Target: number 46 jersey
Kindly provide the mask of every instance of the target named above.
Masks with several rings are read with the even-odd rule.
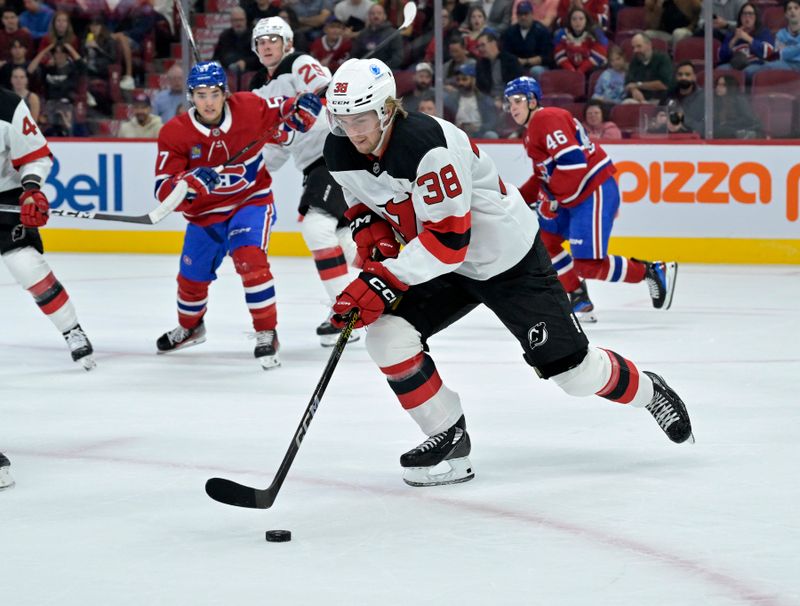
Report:
[[[528,155],[533,161],[534,174],[520,189],[525,200],[530,204],[535,202],[540,190],[548,197],[556,199],[563,206],[573,206],[581,202],[615,172],[612,162],[600,146],[590,141],[582,125],[566,109],[546,107],[535,111],[529,122],[523,140]]]
[[[397,278],[409,285],[420,284],[447,273],[454,272],[473,279],[486,280],[514,266],[530,251],[538,230],[535,214],[529,210],[516,188],[503,183],[492,160],[471,143],[466,134],[452,124],[417,112],[410,112],[407,118],[397,117],[387,133],[388,142],[380,158],[359,153],[346,137],[329,135],[325,143],[324,158],[332,176],[342,187],[348,207],[363,203],[388,222],[406,245],[396,259],[388,259],[382,262]]]

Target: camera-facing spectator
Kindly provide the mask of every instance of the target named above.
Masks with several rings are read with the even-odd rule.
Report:
[[[54,14],[54,10],[49,6],[39,0],[24,0],[24,5],[25,9],[19,16],[19,24],[28,30],[35,41],[39,40],[48,33],[49,26]]]
[[[514,55],[500,50],[497,37],[492,31],[485,31],[479,38],[478,49],[482,57],[476,62],[477,84],[478,89],[494,99],[497,111],[502,108],[504,97],[504,91],[506,83],[523,75],[522,68]]]
[[[212,58],[229,70],[239,73],[256,70],[260,65],[257,57],[251,50],[251,30],[248,26],[246,12],[238,6],[231,9],[229,13],[231,26],[220,33]]]
[[[416,65],[414,76],[414,90],[403,98],[403,106],[410,111],[417,111],[419,102],[423,96],[428,94],[432,91],[433,81],[433,69],[430,64],[422,62]]]
[[[352,56],[360,58],[377,48],[385,39],[394,34],[394,27],[388,22],[385,10],[381,4],[374,4],[369,8],[368,24],[358,35],[353,42]],[[390,42],[375,52],[374,57],[381,60],[391,69],[396,69],[400,67],[403,57],[403,49],[401,37],[396,35]]]
[[[2,10],[2,29],[0,29],[0,60],[8,61],[10,57],[10,49],[12,41],[18,40],[27,47],[29,56],[33,56],[35,52],[33,37],[27,29],[20,27],[19,21],[19,17],[13,9],[7,7]]]
[[[650,103],[657,104],[664,100],[672,80],[672,62],[666,54],[658,51],[654,51],[651,40],[645,33],[637,33],[631,40],[634,55],[626,73],[625,84],[626,98],[623,103]]]
[[[474,58],[480,58],[479,42],[479,38],[486,28],[487,21],[485,12],[480,4],[474,4],[469,7],[465,21],[458,30],[463,34],[465,41],[467,50]]]
[[[610,14],[609,5],[609,0],[560,0],[558,8],[558,22],[561,27],[565,27],[569,22],[569,14],[572,8],[581,8],[585,10],[593,22],[604,31],[608,31]]]
[[[11,88],[26,104],[34,121],[38,121],[41,110],[41,100],[37,94],[29,90],[29,79],[27,71],[24,67],[16,66],[11,71]]]
[[[737,20],[737,28],[732,31],[728,31],[721,45],[719,54],[720,68],[734,69],[744,71],[747,81],[751,79],[753,74],[762,69],[765,63],[775,58],[775,39],[771,31],[761,24],[757,6],[747,1],[741,8]]]
[[[417,110],[422,113],[435,117],[439,117],[436,110],[435,100],[432,94],[428,93],[420,98]]]
[[[444,106],[447,112],[453,117],[452,121],[471,137],[480,138],[499,138],[495,130],[498,114],[493,98],[478,90],[476,83],[476,70],[474,65],[468,64],[460,66],[456,78],[456,90],[445,95]]]
[[[567,25],[555,34],[555,53],[554,57],[557,67],[565,70],[579,72],[585,75],[596,69],[605,65],[607,60],[607,41],[604,36],[600,39],[601,33],[593,31],[594,26],[588,13],[583,8],[572,8],[569,12]]]
[[[518,20],[516,24],[509,27],[503,35],[503,49],[517,57],[522,68],[530,75],[536,78],[551,65],[553,51],[552,36],[549,30],[533,18],[533,5],[528,0],[524,0],[517,7]]]
[[[41,50],[53,43],[69,44],[74,48],[79,48],[79,41],[74,31],[69,14],[63,11],[57,11],[55,12],[48,28],[48,33],[41,38],[38,49]]]
[[[44,96],[47,101],[65,99],[71,102],[76,100],[79,82],[80,78],[86,73],[86,63],[71,44],[57,43],[50,45],[38,53],[27,67],[29,75],[39,73],[39,78],[44,88]],[[47,64],[43,63],[47,58]]]
[[[177,114],[178,108],[182,106],[187,101],[186,96],[184,71],[180,65],[176,63],[169,68],[166,75],[167,86],[155,94],[153,99],[152,106],[153,112],[160,117],[163,123],[167,122]]]
[[[775,37],[776,42],[775,47],[778,58],[765,64],[763,69],[785,69],[800,70],[800,0],[786,0],[784,4],[784,13],[787,20],[787,26],[778,31]]]
[[[151,104],[148,96],[143,93],[139,93],[134,97],[131,112],[132,114],[131,118],[121,124],[119,131],[119,137],[124,138],[157,138],[160,130],[163,125],[161,118],[151,113]]]
[[[454,32],[447,44],[447,51],[450,56],[450,60],[445,63],[442,69],[444,76],[444,84],[445,88],[451,87],[451,90],[455,90],[456,82],[456,75],[458,72],[458,68],[469,63],[475,65],[475,60],[467,51],[467,45],[462,35]]]
[[[667,99],[673,100],[679,105],[683,116],[683,122],[689,130],[704,136],[704,95],[697,85],[695,69],[691,61],[684,61],[676,66],[674,84]]]
[[[333,73],[343,63],[349,58],[352,48],[352,41],[345,36],[345,28],[342,21],[335,17],[328,20],[324,28],[324,35],[313,42],[310,49],[312,56],[319,60],[322,65],[328,67]]]
[[[116,62],[117,48],[103,17],[93,17],[90,22],[84,43],[84,52],[88,75],[93,78],[109,80],[109,67]]]
[[[625,95],[625,81],[627,66],[624,54],[620,47],[613,45],[609,48],[608,61],[608,67],[601,73],[596,82],[594,90],[592,93],[592,99],[597,100],[605,104],[610,105],[621,103],[624,99]]]
[[[583,121],[584,129],[591,140],[621,139],[622,135],[621,131],[615,123],[607,120],[605,110],[602,103],[595,100],[591,100],[586,104]]]
[[[19,67],[27,69],[30,62],[28,55],[28,47],[24,44],[22,40],[15,39],[11,42],[10,49],[10,57],[0,68],[0,85],[6,88],[10,88],[11,84],[11,73],[14,68]],[[38,90],[38,85],[39,81],[37,75],[31,75],[31,86]]]

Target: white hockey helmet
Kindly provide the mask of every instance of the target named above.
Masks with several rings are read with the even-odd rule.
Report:
[[[251,39],[251,49],[257,56],[257,39],[264,36],[273,35],[281,36],[284,42],[284,54],[288,54],[287,47],[293,40],[293,31],[287,22],[282,17],[269,17],[260,19],[253,28]]]
[[[332,133],[341,136],[346,136],[343,127],[339,124],[337,117],[364,113],[370,111],[375,111],[380,121],[380,129],[384,131],[390,121],[386,108],[387,99],[396,97],[396,83],[391,70],[387,65],[378,59],[354,59],[344,62],[335,73],[328,87],[326,95],[329,123]]]

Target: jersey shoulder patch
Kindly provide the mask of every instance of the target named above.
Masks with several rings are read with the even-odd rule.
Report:
[[[0,87],[0,120],[9,124],[13,122],[13,118],[17,108],[23,101],[18,95],[4,88]]]

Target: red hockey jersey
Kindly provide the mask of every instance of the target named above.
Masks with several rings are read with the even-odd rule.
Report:
[[[528,155],[533,161],[534,175],[519,189],[528,205],[535,204],[541,190],[546,197],[555,199],[564,206],[575,205],[583,200],[615,172],[612,162],[601,147],[590,140],[580,122],[567,110],[554,107],[545,107],[534,112],[528,124],[523,140]]]
[[[206,127],[195,118],[193,109],[172,119],[160,130],[158,141],[155,193],[162,202],[174,188],[172,177],[182,172],[203,166],[216,167],[226,162],[239,151],[270,130],[275,130],[281,122],[280,106],[285,97],[263,99],[251,93],[244,92],[234,94],[227,100],[222,123],[212,128]],[[220,172],[221,181],[212,192],[184,202],[178,207],[188,221],[203,226],[224,221],[240,208],[249,205],[266,205],[274,202],[270,188],[272,179],[266,168],[262,153],[262,146],[255,146],[234,164],[226,167]]]

